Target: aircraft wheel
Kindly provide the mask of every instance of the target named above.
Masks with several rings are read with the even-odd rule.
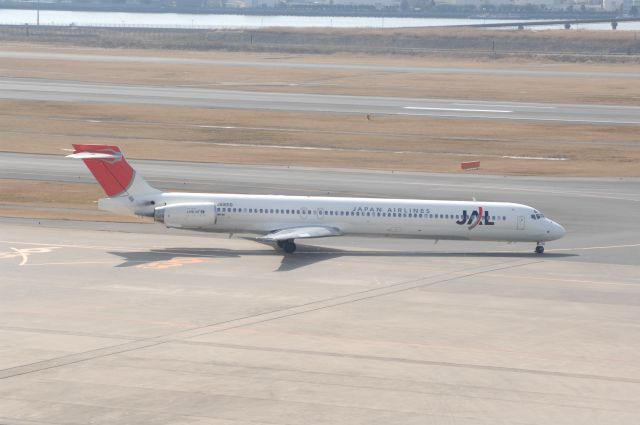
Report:
[[[543,254],[544,252],[544,246],[542,245],[537,245],[535,249],[535,253],[538,254]]]
[[[280,248],[283,248],[284,246],[285,241],[279,240],[275,242],[278,244],[276,245]]]
[[[282,247],[285,252],[289,254],[295,252],[296,248],[297,248],[295,242],[292,240],[285,240],[287,241],[283,241]]]

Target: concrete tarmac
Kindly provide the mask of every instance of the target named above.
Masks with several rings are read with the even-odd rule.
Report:
[[[605,105],[584,105],[549,103],[498,102],[463,100],[425,99],[391,97],[328,95],[301,93],[276,93],[181,87],[168,87],[63,81],[44,79],[18,78],[0,78],[0,99],[60,102],[80,102],[124,104],[180,106],[207,108],[258,109],[277,111],[288,111],[347,114],[379,114],[468,119],[572,123],[581,124],[640,125],[640,107]]]
[[[456,199],[512,200],[537,206],[568,229],[566,238],[549,244],[545,256],[532,255],[533,246],[391,239],[337,238],[301,243],[295,255],[285,256],[266,245],[248,239],[168,230],[156,225],[16,219],[0,219],[0,424],[155,424],[176,424],[637,424],[640,419],[640,244],[634,231],[640,180],[524,178],[375,172],[274,167],[248,167],[154,161],[130,161],[144,175],[159,186],[198,190],[264,193],[294,193]],[[0,177],[89,182],[89,175],[81,163],[51,156],[2,154]]]

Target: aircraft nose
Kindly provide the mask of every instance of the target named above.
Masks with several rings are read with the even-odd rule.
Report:
[[[552,222],[552,230],[551,232],[553,236],[557,239],[562,238],[566,233],[566,232],[565,228],[561,225],[553,221]]]

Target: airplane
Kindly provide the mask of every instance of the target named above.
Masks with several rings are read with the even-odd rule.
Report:
[[[200,193],[163,192],[152,187],[129,165],[119,147],[108,145],[74,144],[74,152],[66,157],[82,159],[108,197],[98,200],[99,209],[120,214],[133,214],[149,218],[168,227],[198,231],[258,235],[259,239],[273,243],[290,255],[296,250],[295,240],[350,235],[447,240],[501,241],[510,242],[536,242],[535,253],[543,255],[545,242],[559,239],[565,235],[565,229],[532,207],[518,203],[368,198]]]

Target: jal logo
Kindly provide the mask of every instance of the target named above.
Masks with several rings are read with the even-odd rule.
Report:
[[[494,225],[495,223],[490,220],[489,210],[485,211],[482,207],[479,207],[478,210],[473,210],[470,215],[467,210],[463,210],[462,216],[456,223],[459,225],[468,225],[469,231],[479,225]]]

